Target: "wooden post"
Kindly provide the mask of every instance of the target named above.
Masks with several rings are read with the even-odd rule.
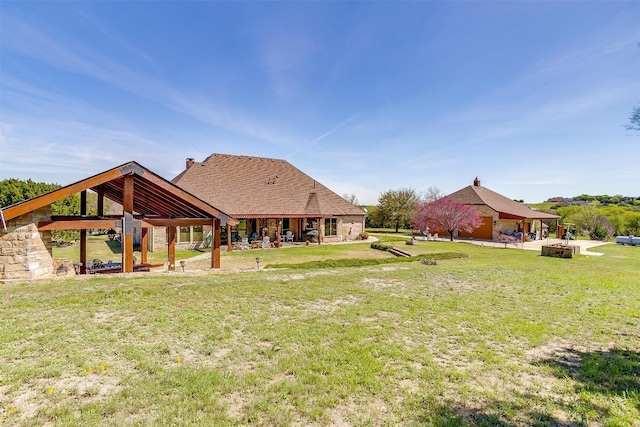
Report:
[[[282,219],[280,218],[281,219],[276,219],[277,224],[276,231],[276,247],[279,248],[280,248],[280,241],[281,233]]]
[[[80,272],[82,274],[86,274],[87,256],[87,230],[83,228],[80,232],[80,258],[79,262],[81,263]],[[87,212],[87,194],[85,190],[80,193],[80,215],[85,216]]]
[[[100,185],[97,190],[97,216],[100,217],[104,215],[104,185]]]
[[[148,248],[148,228],[144,227],[146,228],[142,228],[141,237],[141,263],[146,263],[148,258],[147,256]]]
[[[211,268],[216,269],[220,269],[220,251],[221,229],[221,223],[220,219],[213,219],[213,232],[212,234],[213,238],[212,251]]]
[[[228,249],[227,247],[228,252],[231,252],[232,250],[232,242],[231,227],[228,223],[226,226],[227,242]],[[212,237],[213,235],[213,230],[212,232]]]
[[[175,255],[176,233],[176,227],[171,225],[168,229],[168,271],[175,271]]]
[[[323,237],[322,226],[322,218],[318,218],[318,245],[321,245],[321,241]]]
[[[124,176],[123,191],[123,216],[121,240],[122,246],[122,260],[123,272],[133,272],[133,210],[134,188],[134,177],[131,175]]]

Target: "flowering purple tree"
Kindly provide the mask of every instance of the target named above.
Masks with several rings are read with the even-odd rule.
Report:
[[[437,199],[419,204],[413,217],[413,227],[422,230],[427,228],[445,230],[450,234],[450,240],[453,241],[453,233],[460,230],[471,232],[482,224],[482,220],[476,210],[472,207],[468,206],[461,202],[446,197],[442,197]]]

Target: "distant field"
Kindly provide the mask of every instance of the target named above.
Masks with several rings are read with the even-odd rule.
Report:
[[[34,426],[244,425],[341,426],[417,425],[452,426],[580,426],[639,426],[640,412],[640,247],[608,245],[597,248],[605,256],[564,259],[541,257],[536,252],[475,246],[463,243],[421,242],[412,247],[395,238],[385,238],[415,255],[443,251],[465,252],[469,257],[440,261],[434,266],[415,262],[370,267],[297,270],[255,270],[257,257],[264,264],[335,258],[389,257],[388,253],[371,250],[368,243],[329,245],[223,253],[222,263],[238,273],[205,273],[196,271],[197,259],[187,263],[187,273],[123,275],[0,285],[0,424]]]

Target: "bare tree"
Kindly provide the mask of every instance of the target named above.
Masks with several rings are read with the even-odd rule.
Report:
[[[352,204],[357,206],[359,203],[359,202],[355,194],[353,192],[352,194],[344,193],[342,197],[347,201]]]
[[[423,196],[423,201],[427,203],[430,203],[445,197],[445,196],[438,187],[429,187]]]

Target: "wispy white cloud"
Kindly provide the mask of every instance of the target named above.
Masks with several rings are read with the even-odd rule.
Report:
[[[29,24],[14,17],[8,15],[3,17],[3,34],[7,34],[0,42],[3,48],[40,61],[51,66],[98,80],[120,89],[152,101],[205,123],[210,124],[230,132],[278,144],[287,144],[283,137],[287,132],[273,130],[260,124],[260,120],[248,113],[227,105],[215,105],[216,100],[207,95],[196,93],[189,89],[178,88],[144,73],[135,71],[84,44],[80,41],[52,31],[45,33]]]
[[[307,143],[301,145],[295,150],[285,157],[289,159],[296,154],[304,150],[307,150],[319,142],[327,138],[343,128],[357,118],[360,114],[356,114],[341,123],[337,126],[326,132],[321,135],[313,140]]]

